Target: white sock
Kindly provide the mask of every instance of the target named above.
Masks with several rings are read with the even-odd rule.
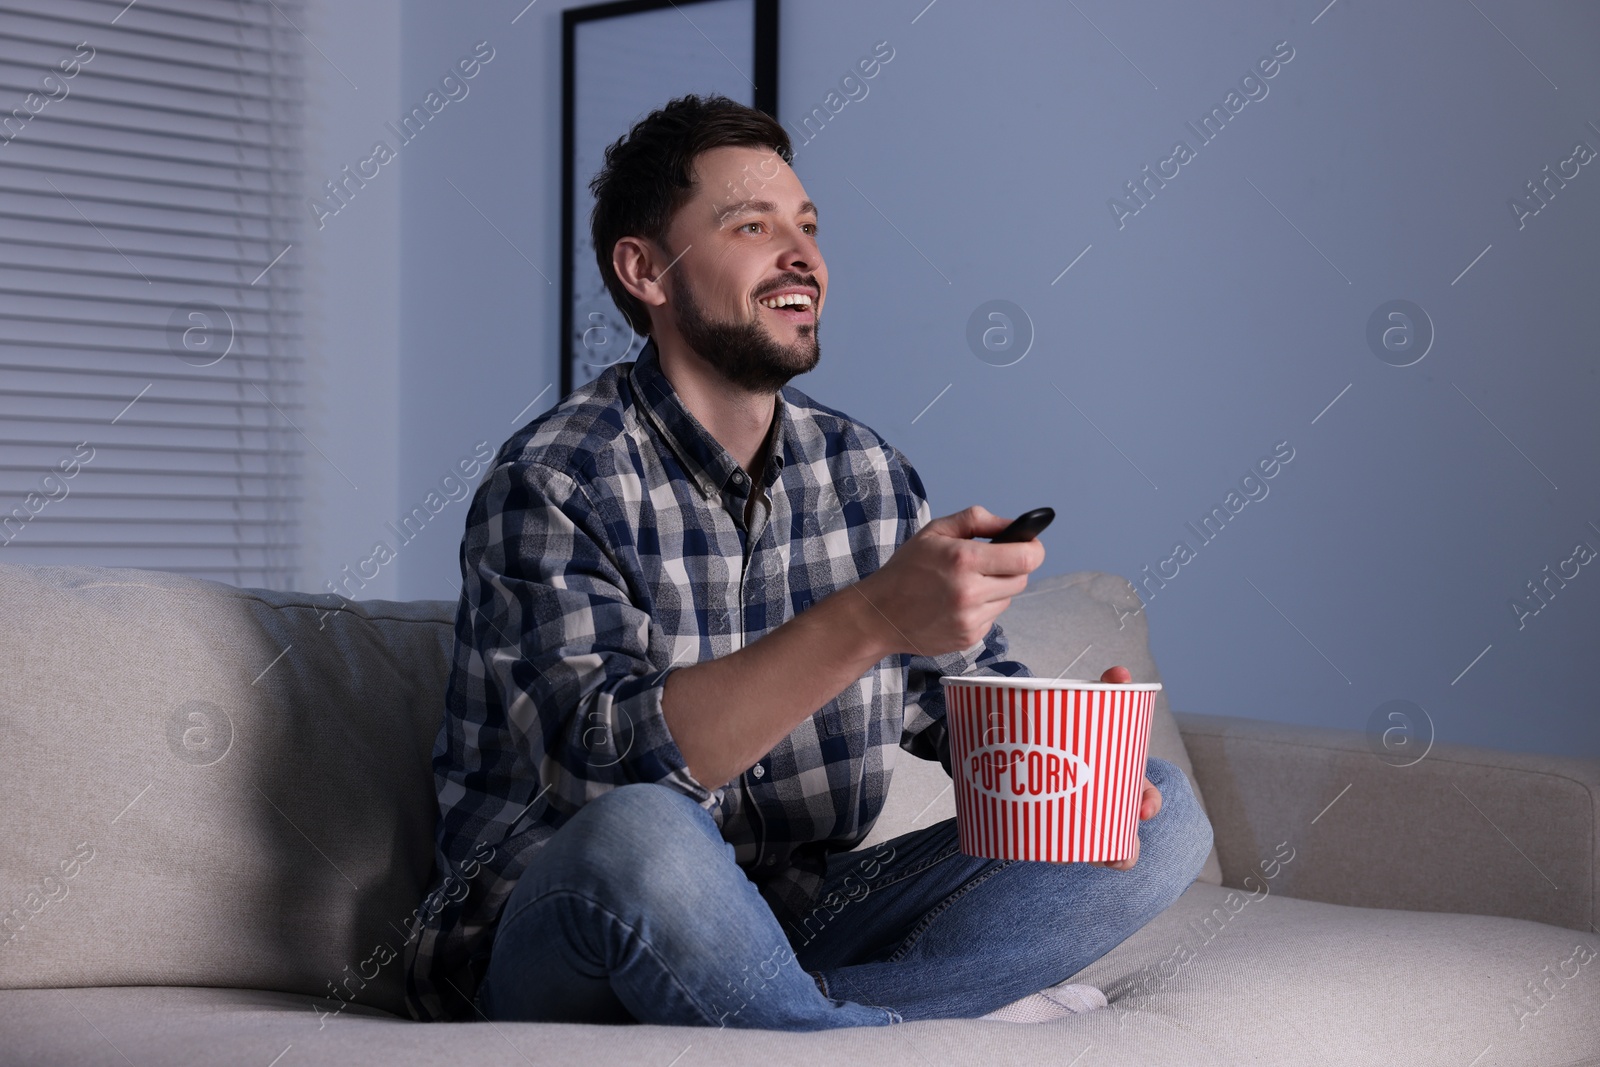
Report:
[[[1046,1022],[1069,1015],[1107,1007],[1107,1001],[1102,991],[1091,985],[1061,983],[1036,993],[1030,994],[981,1017],[986,1020],[1026,1023]]]

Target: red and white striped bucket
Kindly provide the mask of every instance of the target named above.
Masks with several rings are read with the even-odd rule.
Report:
[[[1130,855],[1135,843],[1154,701],[1161,683],[1116,683],[978,675],[943,676],[961,851],[976,857],[1061,862],[1118,861]]]

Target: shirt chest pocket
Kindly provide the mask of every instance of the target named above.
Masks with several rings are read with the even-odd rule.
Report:
[[[839,708],[837,700],[827,705],[815,716],[819,735],[825,738],[839,736],[845,733],[844,716]]]
[[[835,700],[824,706],[815,716],[819,735],[824,738],[860,734],[865,730],[869,715],[882,713],[883,686],[878,667],[874,666],[861,678],[841,692]]]

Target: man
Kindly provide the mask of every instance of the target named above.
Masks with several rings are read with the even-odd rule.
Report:
[[[933,520],[921,480],[904,455],[864,425],[786,384],[819,363],[818,327],[828,288],[815,208],[791,168],[789,138],[774,119],[725,98],[684,97],[645,118],[606,152],[591,223],[601,275],[632,328],[651,338],[634,362],[616,364],[507,440],[472,500],[461,552],[464,583],[446,713],[432,759],[440,805],[435,875],[408,942],[408,1006],[418,1018],[633,1022],[804,1030],[989,1014],[1062,982],[1140,928],[1191,884],[1211,844],[1211,829],[1178,769],[1150,759],[1136,856],[1112,865],[984,860],[960,853],[953,818],[858,853],[882,807],[896,756],[950,762],[940,675],[984,672],[1026,677],[995,621],[1045,557],[1041,543],[981,543],[1008,524],[979,506]],[[1128,670],[1114,666],[1102,680],[1127,682]]]

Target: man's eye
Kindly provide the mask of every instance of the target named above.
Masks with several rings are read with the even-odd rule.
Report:
[[[802,229],[811,235],[816,236],[819,228],[818,224],[812,223],[807,224],[802,224]],[[754,226],[758,227],[764,225],[759,222],[751,222],[740,225],[737,229],[742,230]]]

